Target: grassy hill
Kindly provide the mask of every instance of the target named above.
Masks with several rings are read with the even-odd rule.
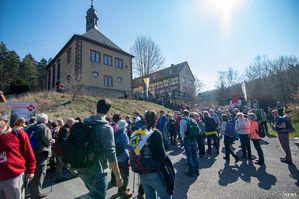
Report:
[[[96,112],[96,104],[100,97],[84,96],[77,96],[75,101],[72,101],[72,95],[64,93],[50,92],[39,92],[35,93],[30,93],[20,96],[8,97],[8,101],[18,101],[37,102],[37,113],[45,113],[49,115],[49,119],[53,120],[59,118],[66,118],[71,117],[75,118],[78,117],[85,118]],[[132,116],[134,111],[136,111],[143,115],[145,110],[153,110],[158,111],[163,110],[166,112],[171,112],[173,111],[164,107],[153,103],[141,101],[122,99],[109,99],[112,104],[112,109],[107,116],[111,117],[115,113],[119,113],[123,116],[127,115]]]

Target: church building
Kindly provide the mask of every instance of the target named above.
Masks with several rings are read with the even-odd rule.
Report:
[[[74,88],[81,87],[84,94],[96,96],[111,97],[122,97],[131,93],[132,71],[132,60],[133,56],[123,50],[98,30],[98,15],[91,2],[91,7],[87,10],[86,21],[86,31],[83,35],[78,34],[74,34],[48,65],[46,69],[48,73],[47,82],[47,86],[48,90],[56,90],[58,84],[63,85],[63,89],[67,92],[73,92]]]

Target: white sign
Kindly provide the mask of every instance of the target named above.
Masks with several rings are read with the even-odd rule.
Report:
[[[8,106],[12,107],[12,111],[11,120],[13,123],[17,118],[22,117],[24,117],[26,121],[29,121],[30,118],[34,116],[35,116],[36,111],[37,107],[37,104],[34,102],[20,102],[10,101],[6,103]]]

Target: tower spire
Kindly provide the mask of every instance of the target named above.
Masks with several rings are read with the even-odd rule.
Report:
[[[91,0],[91,7],[87,10],[86,21],[86,32],[93,28],[98,29],[98,16],[94,8],[93,7],[93,0]]]

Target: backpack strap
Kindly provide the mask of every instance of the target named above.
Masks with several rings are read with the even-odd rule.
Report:
[[[20,151],[22,155],[23,153],[22,149],[23,147],[23,143],[24,145],[23,140],[18,129],[17,128],[13,128],[12,130],[13,132],[19,140],[20,144]]]

